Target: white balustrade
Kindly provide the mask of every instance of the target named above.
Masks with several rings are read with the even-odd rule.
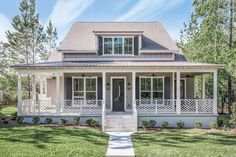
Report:
[[[174,99],[157,99],[153,100],[149,99],[138,99],[137,101],[136,99],[136,104],[138,113],[148,113],[146,114],[153,113],[157,114],[160,113],[177,113],[176,108],[176,100]],[[180,106],[181,106],[180,110],[181,114],[213,114],[213,99],[181,99],[180,102]]]

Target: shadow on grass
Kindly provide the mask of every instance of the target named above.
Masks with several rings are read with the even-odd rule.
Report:
[[[58,126],[47,126],[27,125],[4,125],[0,126],[0,140],[15,143],[21,143],[32,144],[38,148],[43,149],[46,147],[46,144],[63,144],[63,142],[68,142],[68,138],[70,143],[74,143],[78,145],[80,141],[86,140],[84,141],[89,141],[91,144],[96,146],[101,145],[107,145],[108,136],[105,134],[100,132],[100,131],[93,129],[77,128],[73,128]]]
[[[132,141],[135,143],[145,146],[158,145],[168,147],[185,148],[189,146],[183,143],[202,143],[211,144],[230,145],[235,145],[236,147],[236,133],[234,134],[218,133],[209,132],[198,130],[166,130],[162,131],[157,131],[141,132],[137,133],[132,136]]]

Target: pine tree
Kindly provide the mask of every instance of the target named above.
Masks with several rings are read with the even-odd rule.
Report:
[[[191,18],[188,24],[184,24],[185,29],[181,31],[181,36],[180,41],[178,45],[183,51],[187,58],[192,61],[211,63],[224,64],[225,68],[219,72],[219,98],[222,104],[225,102],[225,98],[227,95],[227,81],[230,76],[231,78],[231,69],[230,64],[233,62],[235,54],[229,49],[229,36],[228,32],[229,28],[229,0],[224,1],[214,0],[194,0],[193,4],[194,12],[192,13]]]

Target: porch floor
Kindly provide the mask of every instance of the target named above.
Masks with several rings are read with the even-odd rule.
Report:
[[[106,155],[106,157],[112,157],[116,156],[123,157],[121,156],[128,157],[135,157],[134,151],[131,139],[131,136],[132,132],[108,132],[109,136],[110,135],[108,147]]]

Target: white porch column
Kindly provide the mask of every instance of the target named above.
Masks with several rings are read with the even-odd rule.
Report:
[[[136,102],[136,72],[132,72],[132,107],[136,107],[134,106]]]
[[[173,71],[172,76],[172,99],[175,99],[175,73]]]
[[[215,114],[219,113],[217,111],[217,70],[213,72],[215,73],[212,75],[214,75],[213,82],[213,113]]]
[[[32,75],[32,99],[34,99],[35,101],[36,97],[36,79],[35,75]]]
[[[44,78],[40,77],[40,95],[44,94],[43,93],[43,79]]]
[[[60,74],[58,71],[56,74],[56,112],[59,113],[60,113],[61,102],[60,99]]]
[[[21,73],[17,73],[18,77],[18,115],[21,115],[22,113],[22,86]]]
[[[205,99],[205,77],[203,73],[202,78],[202,99]]]
[[[176,111],[179,116],[181,113],[181,108],[180,93],[180,72],[176,72],[176,78],[177,76],[176,80],[177,78],[176,85],[176,90],[177,88],[176,93]]]
[[[104,105],[105,108],[106,106],[106,72],[102,72],[102,98]]]

